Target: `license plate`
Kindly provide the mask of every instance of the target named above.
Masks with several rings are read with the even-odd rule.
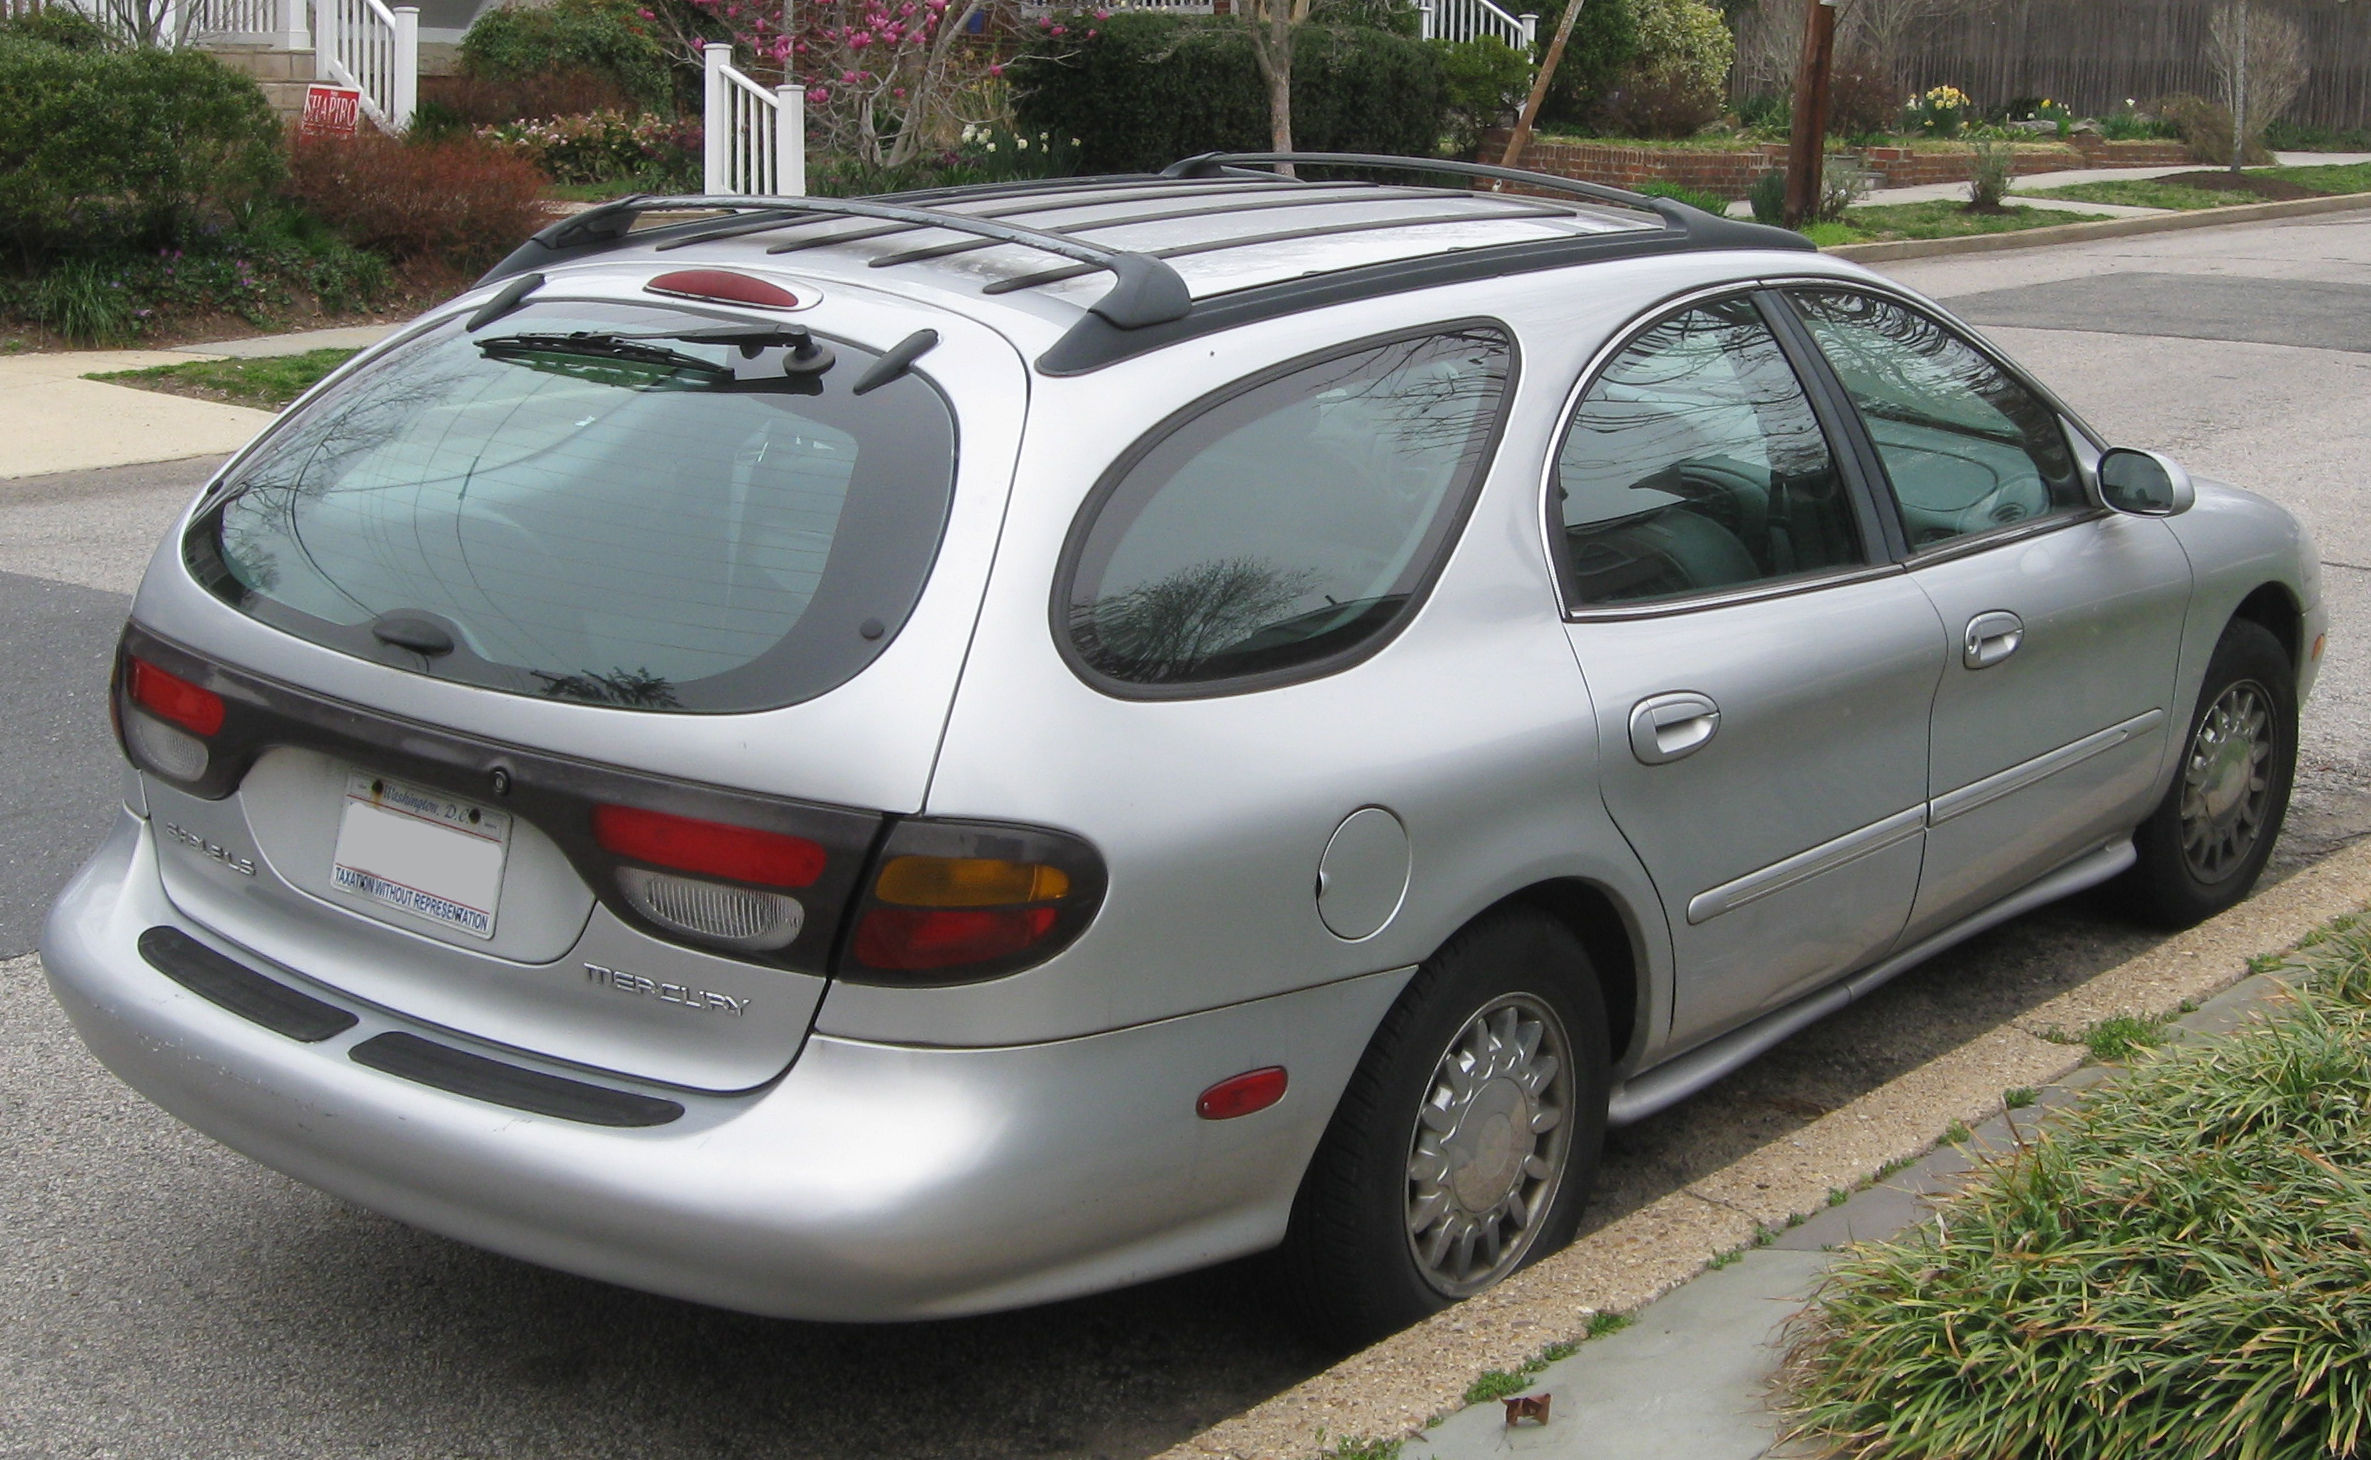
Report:
[[[338,889],[481,939],[492,939],[511,824],[510,814],[458,801],[436,790],[358,772],[349,774],[333,857],[332,882]]]

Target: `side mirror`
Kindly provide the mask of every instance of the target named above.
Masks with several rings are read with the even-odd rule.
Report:
[[[2096,472],[2102,501],[2113,510],[2136,515],[2168,517],[2188,511],[2195,501],[2194,489],[2186,470],[2172,459],[2156,452],[2127,448],[2112,448],[2101,455]]]

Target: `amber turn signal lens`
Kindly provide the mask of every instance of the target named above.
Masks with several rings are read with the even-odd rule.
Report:
[[[1054,901],[1065,897],[1071,888],[1068,874],[1050,865],[981,858],[951,858],[915,855],[892,857],[881,869],[874,892],[882,902],[912,907],[993,907]]]

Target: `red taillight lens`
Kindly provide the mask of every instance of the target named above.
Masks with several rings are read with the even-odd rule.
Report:
[[[1056,908],[929,910],[877,906],[866,913],[857,928],[852,951],[857,961],[874,969],[919,971],[943,969],[1007,958],[1024,952],[1052,931],[1058,918]]]
[[[134,701],[160,718],[204,738],[219,732],[225,720],[225,703],[220,696],[138,658],[131,659],[131,695]]]
[[[1282,1067],[1264,1067],[1235,1076],[1209,1087],[1197,1100],[1196,1113],[1205,1120],[1225,1120],[1253,1113],[1276,1104],[1286,1092],[1288,1081],[1287,1070]]]
[[[826,854],[822,845],[802,837],[637,808],[605,804],[594,807],[593,824],[597,844],[614,855],[671,869],[766,886],[803,888],[813,885],[824,871]]]

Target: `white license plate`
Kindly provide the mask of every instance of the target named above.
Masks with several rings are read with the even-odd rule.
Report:
[[[349,774],[333,857],[332,882],[338,889],[481,939],[492,939],[511,824],[510,814],[458,801],[432,789],[358,772]]]

